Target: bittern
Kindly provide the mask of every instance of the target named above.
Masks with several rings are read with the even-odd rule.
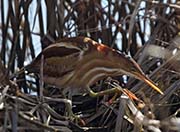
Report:
[[[143,72],[138,64],[130,57],[122,53],[103,44],[101,44],[87,37],[74,37],[72,38],[65,38],[60,40],[44,49],[32,62],[32,63],[24,67],[24,70],[34,73],[39,73],[41,66],[41,56],[44,55],[43,68],[43,78],[45,83],[53,85],[59,88],[70,89],[78,89],[80,90],[85,89],[89,92],[90,96],[98,96],[103,95],[109,93],[115,92],[118,90],[116,88],[103,91],[96,93],[90,89],[90,86],[94,84],[98,81],[103,79],[109,76],[112,77],[120,75],[127,75],[143,81],[154,89],[161,94],[164,93],[156,86],[154,82],[147,77]]]

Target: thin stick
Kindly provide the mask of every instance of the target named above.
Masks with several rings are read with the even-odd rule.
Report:
[[[44,59],[44,55],[41,56],[41,61],[40,74],[40,88],[39,92],[40,96],[40,100],[43,101],[43,88],[44,84],[43,77],[43,69]]]

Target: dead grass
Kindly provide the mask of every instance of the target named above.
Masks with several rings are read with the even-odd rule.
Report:
[[[180,54],[179,50],[180,44],[180,4],[177,0],[173,3],[170,1],[166,2],[142,0],[123,1],[115,0],[85,0],[53,0],[37,1],[33,0],[7,1],[1,0],[0,9],[1,16],[0,33],[0,56],[1,60],[0,67],[0,88],[1,92],[0,97],[0,131],[87,131],[91,132],[100,131],[114,132],[135,131],[171,132],[180,130],[180,120],[179,116],[180,100]],[[95,40],[103,43],[115,49],[119,47],[121,51],[130,54],[140,64],[144,71],[164,92],[163,96],[149,89],[147,85],[130,77],[125,85],[121,76],[115,79],[138,96],[144,102],[134,102],[125,95],[118,95],[112,104],[107,103],[111,96],[92,99],[89,95],[84,96],[80,95],[73,97],[73,112],[81,117],[81,120],[77,123],[69,119],[67,114],[67,110],[64,104],[68,99],[63,98],[59,91],[55,88],[49,87],[43,89],[43,98],[38,96],[40,87],[39,80],[33,76],[30,77],[24,74],[16,78],[12,78],[17,71],[24,66],[24,62],[29,62],[37,55],[36,53],[58,39],[64,37],[70,37],[74,36],[88,36]],[[93,87],[101,89],[103,85],[106,88],[111,86],[101,82],[102,85],[98,84]]]

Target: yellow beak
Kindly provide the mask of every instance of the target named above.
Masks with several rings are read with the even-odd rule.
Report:
[[[154,82],[152,80],[145,76],[138,73],[135,73],[136,77],[137,75],[138,77],[139,78],[149,85],[150,86],[155,90],[161,94],[163,95],[164,93],[159,89],[161,88],[158,88]]]

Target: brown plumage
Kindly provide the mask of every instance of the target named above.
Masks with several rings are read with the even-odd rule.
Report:
[[[39,73],[40,69],[41,60],[41,56],[44,55],[44,65],[43,69],[44,77],[44,82],[54,85],[61,88],[85,88],[91,93],[92,97],[94,93],[88,87],[96,82],[109,76],[111,77],[125,74],[126,75],[131,76],[143,81],[149,85],[154,89],[163,95],[163,92],[148,78],[145,75],[137,63],[131,58],[123,54],[118,51],[108,47],[102,44],[100,44],[86,37],[75,37],[73,38],[66,38],[59,41],[49,46],[43,50],[33,62],[24,68],[24,69],[34,73]]]

